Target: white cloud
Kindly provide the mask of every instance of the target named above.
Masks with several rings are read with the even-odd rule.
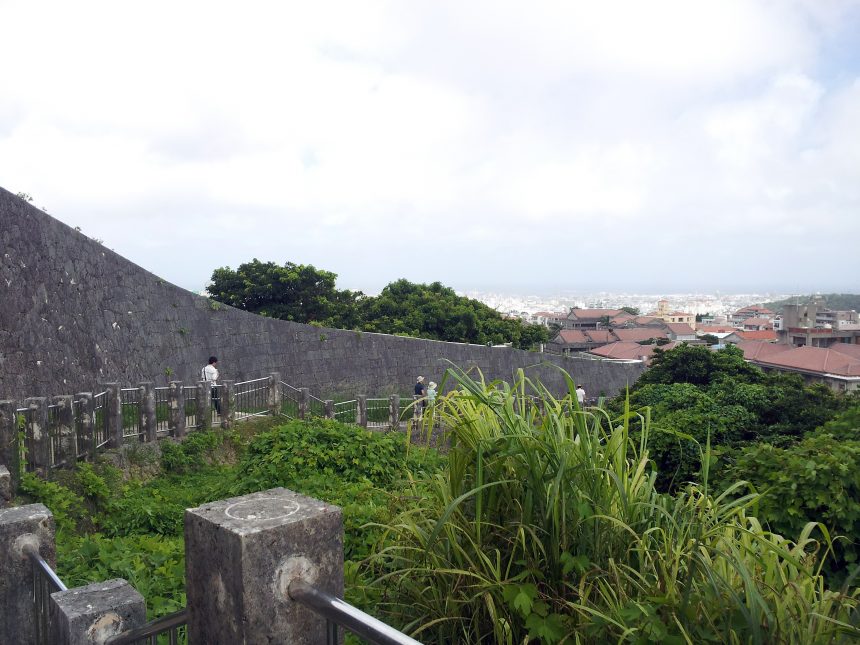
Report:
[[[750,276],[731,266],[738,250],[715,247],[702,231],[746,231],[765,266],[775,266],[789,241],[827,226],[841,235],[830,242],[842,250],[860,230],[856,215],[860,182],[860,59],[850,26],[860,25],[860,10],[855,2],[620,2],[587,3],[437,2],[396,3],[156,2],[135,8],[116,2],[31,3],[8,0],[0,4],[4,35],[0,49],[5,87],[0,96],[0,181],[7,189],[29,191],[57,217],[97,234],[122,254],[186,287],[202,284],[216,265],[237,264],[252,258],[301,261],[334,270],[352,286],[372,290],[401,275],[467,286],[493,280],[563,281],[572,240],[583,263],[619,246],[620,259],[598,277],[571,275],[571,280],[624,280],[625,272],[664,281],[678,263],[648,255],[649,245],[692,265],[705,256],[726,263],[735,282],[778,287],[784,275],[776,271]],[[206,254],[213,244],[219,247],[217,263]],[[740,236],[726,244],[752,244]],[[356,285],[353,275],[374,283]]]

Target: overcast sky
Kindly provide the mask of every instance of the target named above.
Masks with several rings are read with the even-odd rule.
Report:
[[[810,1],[457,2],[212,2],[45,2],[0,0],[0,187],[33,195],[35,204],[168,281],[198,291],[216,268],[260,260],[309,264],[338,273],[338,286],[373,293],[396,278],[441,282],[456,288],[531,291],[641,290],[656,293],[686,290],[860,291],[860,2]]]

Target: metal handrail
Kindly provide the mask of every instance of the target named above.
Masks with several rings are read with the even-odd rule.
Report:
[[[52,568],[41,556],[37,548],[29,545],[24,547],[24,551],[31,561],[48,579],[56,587],[58,591],[67,591],[68,589]]]
[[[234,383],[234,387],[237,387],[251,383],[255,383],[260,382],[267,381],[270,379],[267,377],[261,377],[261,378],[238,382]]]
[[[290,598],[304,605],[330,622],[340,625],[351,632],[375,645],[421,645],[419,641],[412,638],[358,609],[344,601],[314,587],[302,579],[295,579],[289,584],[288,591]],[[337,634],[332,630],[327,630],[330,643],[337,643]]]
[[[188,616],[187,609],[183,609],[173,613],[151,621],[140,627],[132,629],[110,637],[105,641],[105,645],[129,645],[145,638],[151,638],[169,632],[174,632],[179,628],[187,624]],[[175,638],[171,638],[171,643],[177,642]]]

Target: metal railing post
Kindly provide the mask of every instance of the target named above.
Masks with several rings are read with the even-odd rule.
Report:
[[[108,446],[115,449],[121,447],[123,442],[122,401],[120,384],[116,383],[105,383],[107,399],[104,414],[106,414],[108,435]]]
[[[200,430],[208,430],[212,428],[212,414],[211,387],[208,381],[199,381],[197,385],[197,425]]]
[[[28,459],[34,470],[42,477],[47,477],[50,471],[51,457],[51,449],[48,422],[48,405],[46,397],[32,397],[25,399],[24,404],[29,410],[25,432],[29,442],[28,451]]]
[[[309,388],[300,388],[299,392],[300,394],[298,404],[298,414],[300,420],[308,419],[310,395]]]
[[[168,424],[169,430],[169,434],[175,438],[183,438],[186,434],[186,422],[185,397],[183,385],[181,381],[170,381],[168,389],[168,409],[169,419]]]
[[[273,416],[278,416],[281,414],[282,404],[282,397],[280,385],[281,378],[279,372],[271,372],[269,376],[268,403],[269,413]]]
[[[95,422],[94,399],[92,392],[81,392],[74,395],[79,404],[79,412],[78,425],[80,429],[80,436],[77,436],[77,454],[83,454],[87,460],[94,461],[97,453],[96,442],[96,434],[94,431]]]
[[[356,414],[356,424],[362,427],[366,428],[368,423],[367,408],[367,399],[366,395],[357,395],[356,400],[357,405]]]
[[[149,442],[153,442],[157,440],[156,402],[154,388],[152,382],[139,382],[140,400],[139,409],[140,415],[141,441]]]
[[[392,430],[399,431],[400,427],[400,396],[395,394],[389,396],[389,417],[390,425]]]
[[[229,429],[235,423],[235,405],[236,407],[234,381],[230,380],[224,380],[220,382],[221,386],[220,391],[220,427],[224,429]]]

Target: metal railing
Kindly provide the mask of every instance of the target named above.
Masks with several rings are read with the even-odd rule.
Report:
[[[108,393],[104,391],[97,394],[93,397],[94,413],[94,423],[93,432],[95,437],[94,442],[96,449],[102,448],[109,443],[109,437],[107,423],[107,409],[106,411]]]
[[[262,416],[269,413],[269,377],[240,382],[234,384],[235,406],[235,419],[238,420],[254,416]]]
[[[156,430],[156,436],[161,437],[170,435],[169,405],[169,387],[155,387],[153,389],[155,400]]]
[[[198,388],[195,386],[182,386],[185,404],[186,428],[195,428],[199,427],[197,397]]]
[[[390,423],[389,399],[371,398],[366,399],[367,413],[367,423],[368,427],[388,427]]]
[[[334,418],[338,421],[344,423],[357,423],[358,408],[358,404],[357,400],[350,400],[334,403]]]
[[[67,587],[60,579],[51,567],[40,555],[37,548],[27,545],[23,550],[31,562],[33,570],[33,590],[35,629],[35,642],[39,645],[46,645],[50,643],[51,633],[51,623],[50,598],[51,594],[60,591],[66,591]]]
[[[141,421],[141,411],[140,388],[122,388],[120,391],[122,418],[122,427],[123,439],[134,438],[139,438],[142,433],[140,419]]]
[[[301,579],[291,581],[288,590],[289,596],[293,599],[327,620],[328,626],[326,631],[327,645],[335,645],[339,644],[338,633],[338,625],[374,645],[421,645],[419,641],[412,638],[338,598],[316,588]]]
[[[107,639],[104,645],[158,645],[160,636],[166,636],[166,642],[170,645],[178,645],[182,643],[187,643],[187,608],[151,621],[140,627],[120,633]],[[164,638],[160,642],[165,643]]]
[[[283,381],[279,381],[281,393],[281,414],[289,418],[295,419],[299,417],[299,403],[301,399],[301,390]]]
[[[326,417],[326,406],[324,401],[312,395],[308,397],[308,417]]]

